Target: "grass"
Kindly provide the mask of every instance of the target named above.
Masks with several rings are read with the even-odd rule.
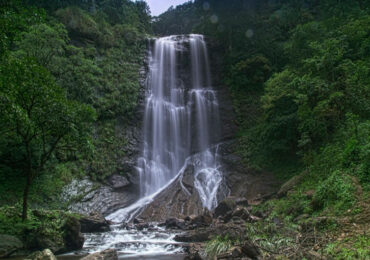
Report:
[[[369,259],[370,253],[370,237],[367,235],[360,235],[353,237],[345,238],[342,240],[333,242],[328,244],[325,249],[326,254],[334,259]]]
[[[207,256],[208,256],[212,259],[216,256],[220,254],[228,251],[233,245],[237,243],[237,241],[235,241],[231,240],[227,235],[225,236],[218,236],[212,240],[208,242],[205,249]]]

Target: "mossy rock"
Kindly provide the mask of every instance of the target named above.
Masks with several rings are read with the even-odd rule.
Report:
[[[307,172],[304,172],[299,175],[297,175],[293,177],[283,184],[277,194],[278,197],[280,198],[286,195],[287,193],[295,188],[295,186],[299,185],[302,181],[306,173]]]

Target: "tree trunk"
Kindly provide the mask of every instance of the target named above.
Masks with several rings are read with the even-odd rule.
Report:
[[[24,222],[27,218],[28,204],[28,200],[29,190],[31,183],[31,174],[32,174],[30,170],[28,170],[27,174],[27,178],[25,187],[23,197],[23,204],[22,219]]]

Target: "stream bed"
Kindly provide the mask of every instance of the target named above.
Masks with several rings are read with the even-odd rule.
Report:
[[[85,238],[84,246],[82,250],[76,251],[71,254],[62,256],[63,260],[65,258],[84,255],[102,251],[106,249],[112,248],[117,250],[119,259],[129,259],[142,260],[147,259],[180,260],[184,259],[186,251],[186,244],[177,242],[173,238],[180,232],[170,231],[155,224],[149,224],[143,228],[136,228],[132,225],[124,225],[120,224],[111,226],[111,231],[102,233],[88,233],[84,234]]]

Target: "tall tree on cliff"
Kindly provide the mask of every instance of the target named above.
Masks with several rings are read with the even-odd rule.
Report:
[[[28,203],[30,188],[35,178],[46,172],[45,168],[51,160],[56,160],[56,151],[74,151],[90,146],[90,124],[94,119],[95,115],[93,109],[86,105],[67,100],[64,90],[55,84],[54,80],[48,71],[39,65],[32,58],[16,59],[11,57],[0,66],[0,152],[0,165],[3,170],[23,173],[25,180],[25,186],[23,194],[23,206],[22,219],[27,220]]]

